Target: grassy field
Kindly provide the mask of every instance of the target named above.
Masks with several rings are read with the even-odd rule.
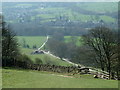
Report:
[[[65,35],[64,40],[66,43],[73,42],[78,46],[82,45],[83,44],[82,39],[80,36],[66,36]]]
[[[118,12],[118,3],[116,2],[98,2],[100,3],[96,2],[92,3],[86,2],[88,3],[77,3],[68,7],[64,6],[59,6],[59,3],[58,4],[59,7],[55,7],[54,5],[52,6],[53,5],[46,7],[40,7],[39,4],[26,3],[16,4],[12,6],[7,6],[6,4],[5,8],[12,8],[21,7],[26,8],[32,10],[29,12],[34,13],[38,13],[35,15],[30,16],[30,19],[33,20],[38,19],[38,17],[42,19],[41,21],[40,19],[40,22],[41,24],[46,22],[55,21],[61,16],[65,16],[66,17],[70,20],[72,21],[76,21],[76,20],[81,22],[94,21],[100,21],[101,19],[107,23],[110,22],[117,22],[117,19],[112,17],[106,14],[111,13]],[[79,10],[81,9],[85,12],[89,11],[91,12],[104,14],[103,13],[106,15],[98,15],[98,20],[96,19],[96,15],[92,14],[94,15],[87,13],[87,14],[77,11],[74,10],[74,8]],[[8,22],[14,23],[18,21],[19,20],[11,20]],[[31,8],[34,7],[36,8]]]
[[[35,51],[32,49],[25,48],[21,48],[21,52],[24,54],[26,54],[34,63],[35,61],[35,59],[38,58],[42,60],[43,64],[45,64],[49,63],[50,65],[54,65],[52,64],[57,65],[60,66],[58,65],[63,66],[70,66],[72,65],[68,63],[59,59],[54,57],[47,54],[32,54],[31,56],[31,52]]]
[[[63,61],[60,59],[54,57],[47,54],[30,54],[36,50],[31,48],[33,47],[31,46],[36,45],[38,47],[39,47],[45,42],[46,38],[44,35],[44,37],[42,36],[17,36],[18,40],[18,43],[21,45],[20,48],[21,53],[26,54],[35,64],[35,59],[38,58],[42,60],[43,64],[47,64],[48,63],[52,65],[54,65],[52,64],[56,65],[60,66],[58,65],[63,66],[70,66],[72,65],[68,63],[64,61]],[[31,47],[29,48],[24,48],[22,47],[23,43],[23,38],[25,40],[26,44],[27,44]]]
[[[20,70],[4,69],[3,70],[3,75],[2,79],[3,83],[3,88],[117,88],[118,86],[118,82],[114,80],[108,80],[98,79],[94,79],[92,75],[80,75],[70,76],[69,74],[69,76],[65,74],[61,74],[46,72],[36,71]]]
[[[78,5],[79,7],[90,11],[101,12],[117,12],[118,10],[118,3],[116,2],[92,2],[94,3],[91,2],[89,3],[77,3],[77,7]]]
[[[53,20],[51,21],[56,21],[55,17],[59,17],[59,13],[61,13],[61,16],[65,16],[69,18],[69,20],[73,21],[77,21],[75,20],[83,22],[94,21],[98,21],[103,20],[107,23],[108,22],[115,22],[116,20],[116,19],[106,15],[98,16],[98,20],[97,20],[95,15],[91,15],[87,14],[88,15],[80,13],[73,11],[70,9],[62,9],[64,10],[57,8],[50,8],[48,9],[46,8],[38,11],[43,12],[50,12],[53,14],[37,14],[36,16],[32,16],[31,19],[32,20],[33,20],[37,17],[43,18],[43,21],[42,19],[41,23],[50,21]],[[101,11],[102,13],[102,10]]]
[[[2,87],[2,70],[0,66],[0,90]]]
[[[29,45],[31,49],[33,46],[34,45],[36,45],[38,48],[45,42],[46,38],[45,36],[17,36],[18,41],[21,46],[23,46],[25,40],[25,43]]]
[[[52,21],[56,21],[56,17],[59,17],[60,15],[69,18],[69,20],[73,21],[77,21],[75,20],[83,22],[93,21],[97,21],[104,20],[106,23],[111,22],[116,22],[118,21],[114,18],[106,15],[97,16],[99,17],[96,19],[96,15],[86,14],[74,11],[73,9],[72,11],[72,7],[66,8],[67,7],[62,8],[64,7],[48,7],[50,8],[45,8],[43,9],[39,8],[32,10],[39,13],[40,12],[46,12],[43,14],[37,14],[36,16],[32,16],[31,19],[32,20],[36,18],[37,17],[39,17],[43,19],[41,22],[41,23],[48,22],[52,20]],[[117,12],[118,10],[118,4],[116,3],[109,3],[103,2],[99,3],[95,2],[97,3],[77,3],[77,5],[76,5],[78,9],[81,9],[91,11],[97,13],[106,13],[111,12],[109,13]],[[51,14],[46,13],[48,12]]]
[[[46,38],[45,36],[17,36],[18,40],[18,42],[22,47],[23,45],[24,39],[27,45],[28,44],[30,47],[31,48],[34,46],[32,45],[36,45],[38,48],[45,42]],[[64,36],[64,40],[66,43],[74,41],[76,42],[76,46],[77,44],[78,46],[82,44],[82,42],[81,39],[82,41],[81,37],[77,36],[73,36],[74,39],[72,39],[72,36]]]

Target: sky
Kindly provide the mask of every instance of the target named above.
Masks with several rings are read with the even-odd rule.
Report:
[[[120,0],[0,0],[0,1],[5,2],[116,2],[120,1]]]

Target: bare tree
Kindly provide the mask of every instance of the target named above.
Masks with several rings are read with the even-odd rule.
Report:
[[[88,34],[84,36],[83,36],[85,43],[91,47],[94,51],[96,53],[96,57],[95,57],[97,62],[100,63],[101,67],[102,70],[106,70],[105,69],[109,72],[109,76],[111,75],[111,71],[112,57],[116,54],[116,50],[117,42],[116,34],[108,28],[104,27],[97,27],[95,28],[90,30]]]

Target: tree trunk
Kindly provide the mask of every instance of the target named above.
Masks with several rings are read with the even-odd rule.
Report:
[[[101,60],[100,64],[101,62],[101,70],[104,71],[104,65]]]

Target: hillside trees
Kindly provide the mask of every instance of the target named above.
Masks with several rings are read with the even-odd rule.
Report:
[[[43,64],[42,60],[40,58],[36,58],[35,61],[36,64]]]
[[[118,63],[117,60],[118,59],[117,54],[117,48],[118,50],[117,41],[118,41],[117,38],[117,34],[109,29],[110,28],[102,27],[97,27],[95,28],[90,30],[88,34],[83,36],[83,37],[85,44],[87,44],[93,51],[96,55],[95,58],[97,63],[100,64],[101,68],[104,71],[105,70],[109,72],[109,76],[111,76],[111,71],[112,73],[113,68],[112,68],[115,63]]]
[[[2,27],[1,32],[2,30],[2,66],[5,67],[16,67],[27,68],[27,64],[31,64],[32,63],[31,59],[27,56],[26,55],[22,55],[19,50],[19,45],[15,36],[15,33],[12,31],[11,30],[9,26],[9,25],[6,24],[3,20],[3,18],[1,22],[0,24]],[[0,17],[2,18],[4,17]]]
[[[3,66],[9,66],[16,63],[15,62],[15,61],[18,57],[19,53],[17,39],[16,41],[15,35],[10,29],[8,25],[3,21],[2,21],[1,25],[2,23],[2,58]]]
[[[48,42],[48,47],[51,52],[58,56],[62,59],[64,56],[65,58],[66,47],[65,43],[55,39],[51,38]]]
[[[72,40],[72,42],[67,43],[64,42],[64,36],[60,34],[56,34],[56,35],[49,39],[48,43],[47,44],[48,49],[54,54],[58,56],[62,59],[62,58],[66,58],[70,59],[74,58],[74,56],[76,53],[76,49],[77,49],[75,44],[77,44],[73,42],[75,40]]]
[[[94,61],[96,61],[94,57],[96,56],[92,49],[86,45],[82,45],[78,47],[77,47],[75,56],[73,57],[76,57],[72,59],[72,62],[74,62],[87,66],[91,67],[95,67],[95,69],[98,65],[97,62]]]

